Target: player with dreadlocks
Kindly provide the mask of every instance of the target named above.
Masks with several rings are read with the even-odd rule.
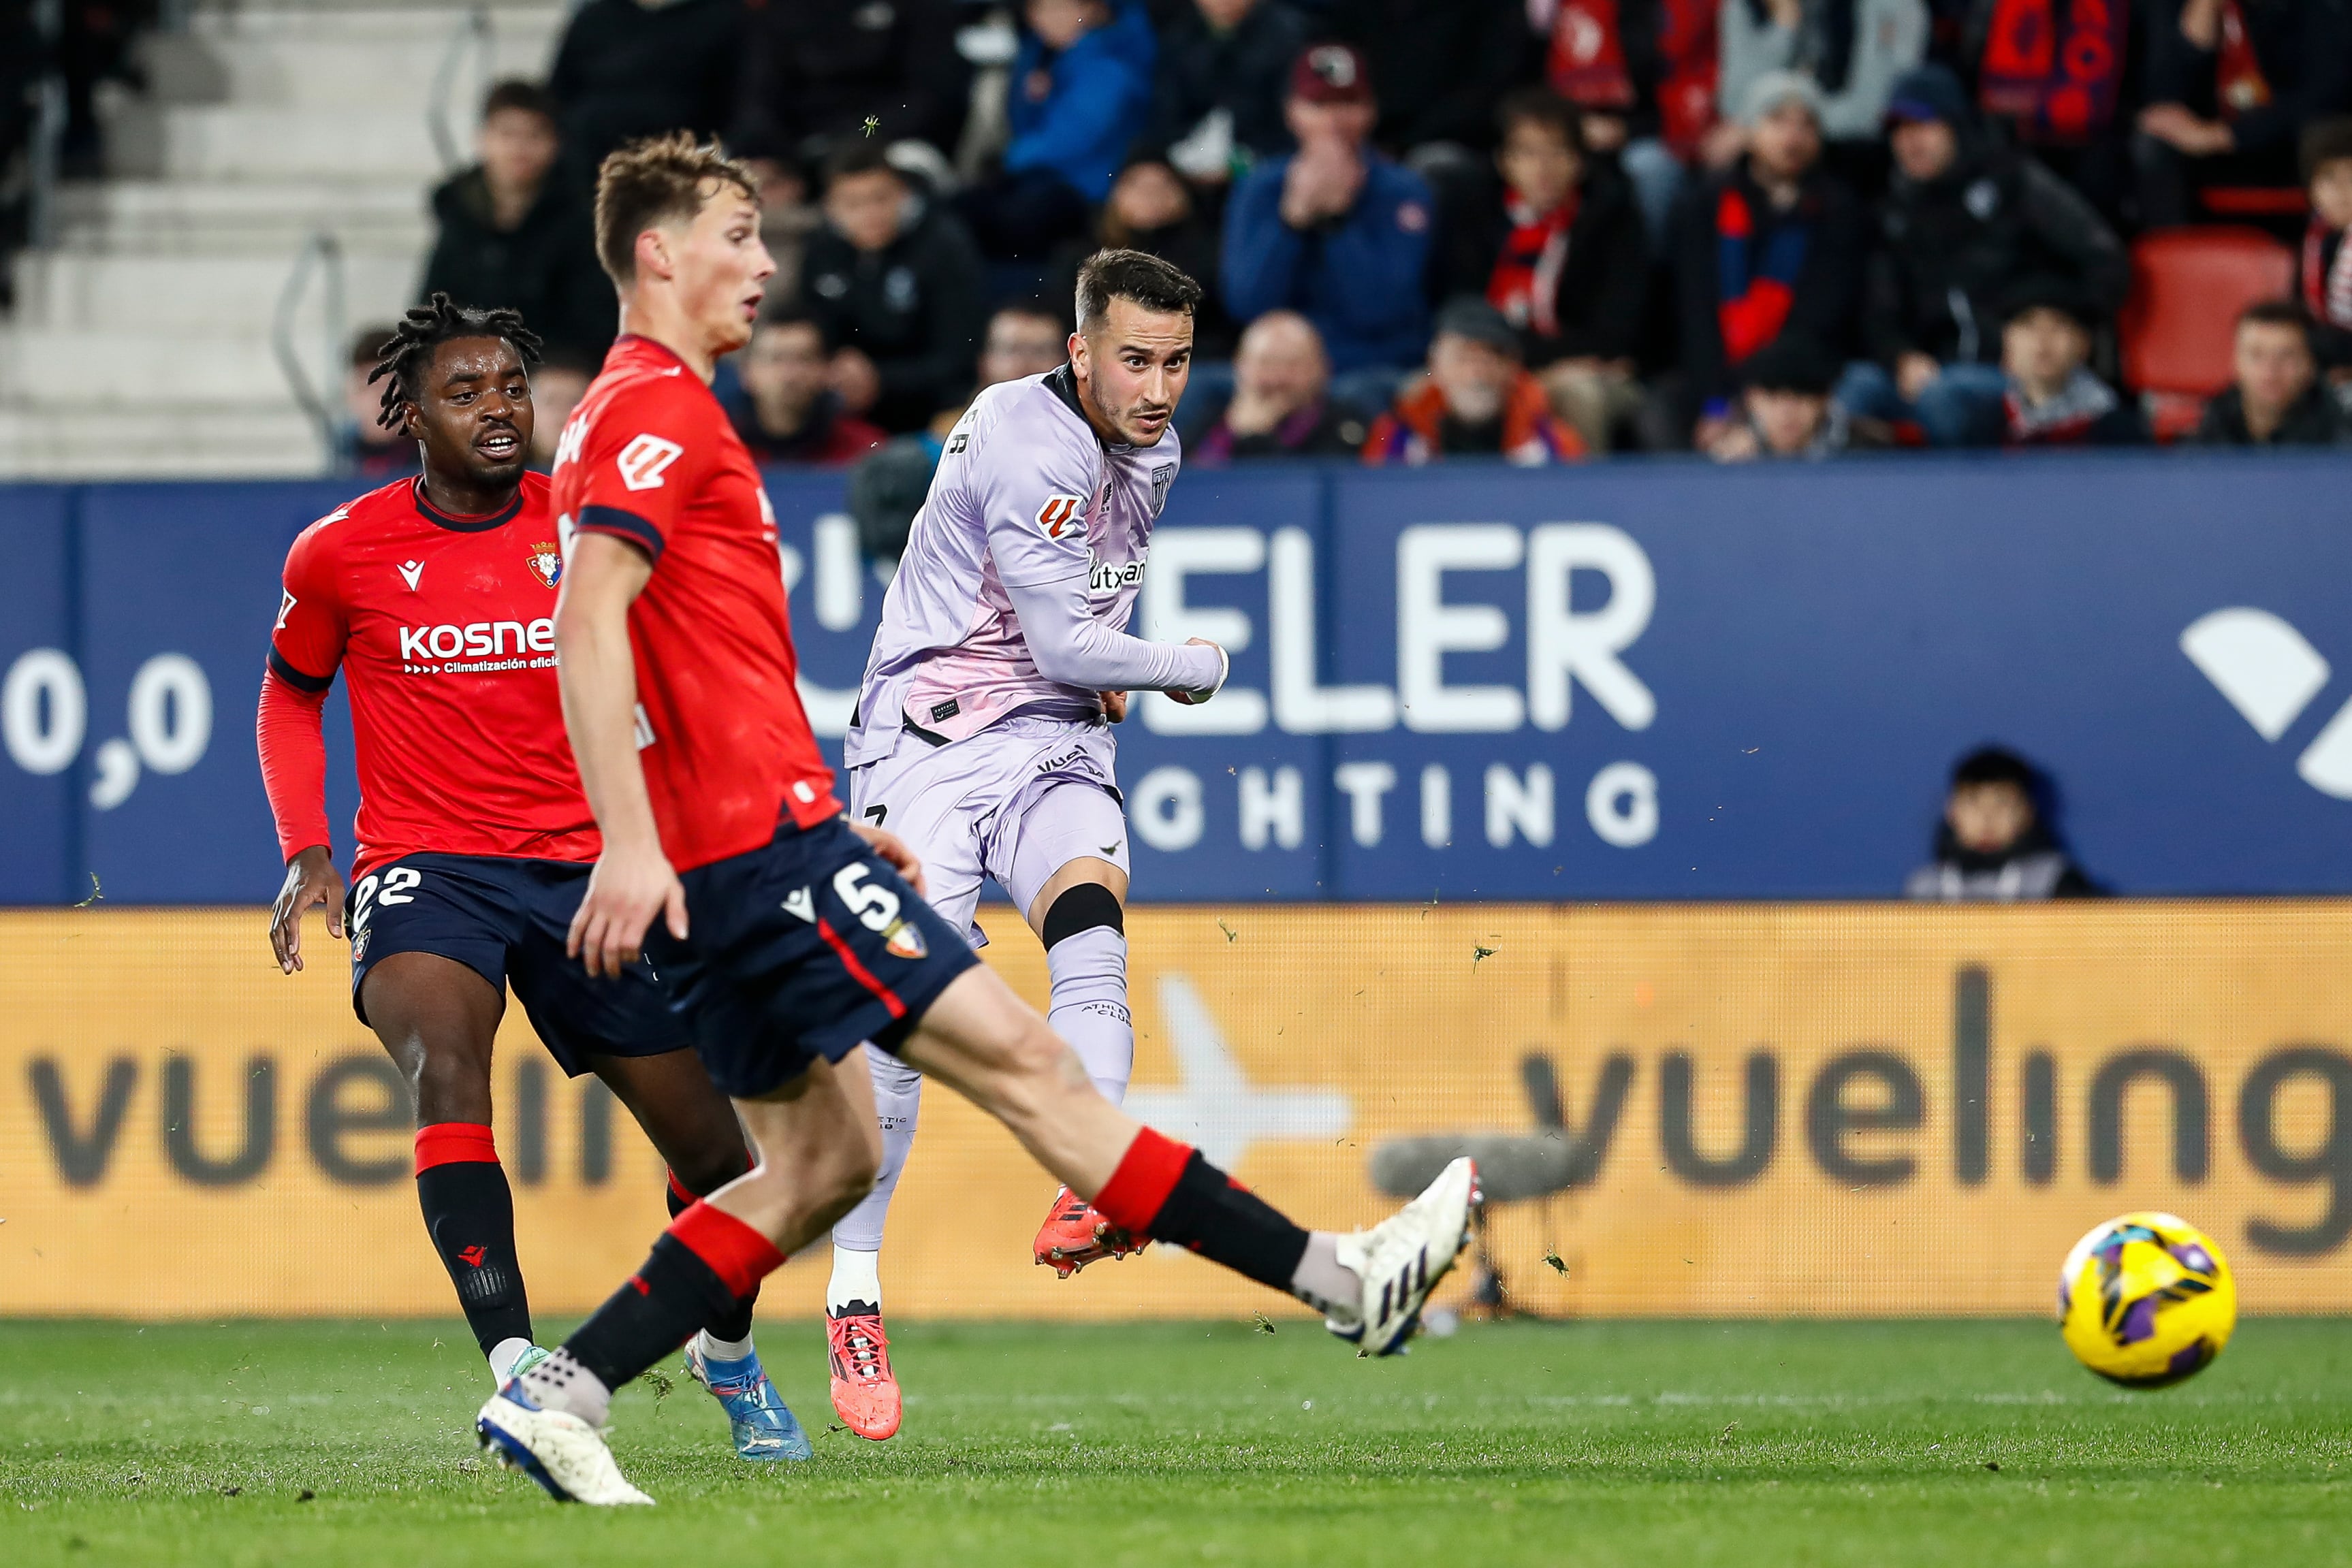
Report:
[[[653,970],[642,962],[599,981],[565,958],[565,936],[602,845],[566,740],[555,666],[553,619],[562,561],[544,476],[526,471],[534,419],[528,372],[539,345],[514,310],[466,308],[437,293],[400,324],[372,378],[384,382],[381,423],[419,443],[424,470],[352,501],[307,528],[291,546],[261,694],[257,730],[262,769],[287,865],[270,935],[282,970],[300,969],[303,915],[323,905],[330,933],[350,937],[354,1006],[411,1084],[415,1113],[415,1179],[426,1228],[498,1383],[540,1361],[515,1246],[512,1197],[492,1136],[490,1058],[509,982],[544,1045],[569,1075],[593,1071],[629,1108],[668,1165],[671,1213],[741,1175],[752,1162],[740,1123],[700,1064]],[[751,1301],[713,1318],[688,1345],[688,1367],[727,1407],[738,1452],[747,1459],[808,1458],[809,1440],[772,1387],[751,1342]],[[323,705],[339,664],[346,670],[362,794],[349,894],[333,862],[324,801]]]

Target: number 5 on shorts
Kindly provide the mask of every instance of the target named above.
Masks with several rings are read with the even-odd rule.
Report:
[[[854,862],[840,869],[833,879],[833,888],[842,902],[867,929],[882,933],[898,918],[901,906],[899,897],[887,887],[867,883],[868,866]]]

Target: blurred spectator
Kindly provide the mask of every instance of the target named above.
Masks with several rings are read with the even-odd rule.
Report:
[[[1925,0],[1723,0],[1719,16],[1720,70],[1718,96],[1726,116],[1742,109],[1754,84],[1769,73],[1795,72],[1811,82],[1819,93],[1818,122],[1822,135],[1836,142],[1876,141],[1892,88],[1900,76],[1924,59],[1930,20]]]
[[[1146,157],[1129,164],[1119,175],[1089,237],[1065,243],[1048,270],[1048,297],[1057,300],[1074,299],[1077,272],[1087,258],[1100,248],[1131,248],[1155,255],[1173,264],[1202,284],[1205,296],[1194,319],[1194,361],[1229,360],[1235,345],[1235,329],[1223,304],[1217,283],[1220,236],[1214,225],[1199,213],[1192,191],[1165,161]]]
[[[601,367],[601,361],[567,349],[551,348],[530,373],[534,416],[530,465],[541,472],[551,472],[563,428]]]
[[[735,152],[749,157],[818,161],[838,139],[866,135],[868,117],[877,122],[872,135],[889,141],[914,138],[949,153],[956,148],[969,103],[970,71],[955,46],[961,18],[955,0],[761,0],[746,9],[731,143]]]
[[[834,466],[847,464],[884,443],[885,433],[843,410],[839,396],[828,384],[828,365],[823,335],[814,319],[797,308],[767,313],[757,325],[739,364],[740,386],[725,402],[731,423],[756,463]]]
[[[1852,431],[1845,413],[1831,397],[1836,372],[1835,361],[1805,339],[1786,334],[1753,355],[1741,368],[1742,389],[1737,419],[1724,426],[1706,445],[1707,455],[1725,463],[1783,459],[1820,459],[1838,455],[1851,445]]]
[[[2046,277],[2024,281],[2002,301],[2003,445],[2013,447],[2136,444],[2148,440],[2147,423],[2137,404],[2123,398],[2088,368],[2093,329],[2100,317],[2078,288],[2057,279]]]
[[[336,434],[336,467],[339,474],[365,478],[379,484],[421,469],[419,444],[415,439],[381,426],[383,383],[370,379],[378,366],[381,349],[394,336],[395,329],[388,323],[362,328],[352,340],[342,390],[342,410]]]
[[[58,30],[55,61],[65,93],[66,121],[59,149],[59,172],[66,179],[97,179],[105,174],[101,128],[96,108],[96,89],[101,82],[112,81],[142,90],[147,85],[146,73],[133,53],[138,36],[156,26],[160,10],[158,0],[79,0],[53,8]],[[37,15],[43,7],[37,4],[27,8]]]
[[[746,160],[757,182],[761,238],[777,267],[765,289],[769,299],[798,299],[808,242],[824,223],[823,209],[814,192],[806,163],[788,154],[773,153]]]
[[[1483,152],[1494,144],[1493,105],[1518,77],[1526,45],[1523,0],[1344,0],[1328,11],[1323,29],[1331,38],[1352,47],[1380,108],[1373,138],[1382,149],[1398,157],[1417,151],[1449,149],[1456,155]]]
[[[2115,222],[2131,184],[2129,107],[2143,100],[2147,48],[2140,36],[2158,7],[2151,0],[1972,0],[1958,5],[1934,4],[1939,35],[1951,21],[1949,57],[1963,78],[1975,80],[1980,110],[2007,139],[2021,145]]]
[[[434,192],[431,205],[439,227],[417,298],[446,292],[461,306],[515,308],[548,347],[599,356],[614,337],[618,315],[612,284],[597,264],[590,210],[569,183],[552,176],[560,152],[554,101],[541,88],[521,80],[506,80],[487,94],[477,138],[478,163],[448,179]]]
[[[1642,395],[1632,377],[1650,285],[1648,245],[1631,189],[1614,163],[1586,156],[1575,108],[1544,88],[1507,94],[1496,114],[1502,135],[1495,161],[1501,183],[1476,218],[1446,235],[1448,293],[1483,293],[1520,331],[1524,356],[1547,388],[1556,413],[1577,428],[1588,450],[1606,451],[1612,425],[1638,410]]]
[[[2328,445],[2341,444],[2347,437],[2345,414],[2319,381],[2310,320],[2293,301],[2269,301],[2252,306],[2241,314],[2235,331],[2233,384],[2211,400],[2193,438],[2200,445]]]
[[[1319,339],[1308,320],[1292,310],[1276,310],[1257,318],[1242,335],[1236,362],[1234,397],[1212,425],[1187,444],[1187,459],[1194,465],[1214,467],[1247,458],[1344,455],[1361,448],[1368,434],[1364,419],[1351,412],[1335,408],[1328,396],[1329,368]]]
[[[2352,378],[2352,118],[2337,117],[2313,122],[2302,139],[2302,162],[2312,214],[2302,248],[2300,276],[2302,300],[2312,319],[2321,362],[2332,379]]]
[[[990,317],[979,360],[977,382],[969,395],[940,410],[917,439],[927,445],[933,459],[980,390],[1005,382],[1045,373],[1059,367],[1067,359],[1067,337],[1063,316],[1039,301],[1024,301],[1001,307]]]
[[[1519,336],[1499,311],[1485,299],[1465,296],[1450,300],[1438,315],[1424,383],[1398,396],[1391,412],[1376,419],[1361,452],[1367,465],[1417,466],[1449,457],[1497,454],[1516,465],[1536,466],[1580,458],[1586,451],[1575,430],[1552,415],[1541,386],[1519,361]]]
[[[2103,316],[2121,304],[2129,282],[2129,265],[2119,241],[2090,204],[2032,159],[1987,142],[1957,78],[1942,65],[1925,65],[1904,75],[1886,110],[1895,170],[1877,212],[1880,245],[1869,266],[1863,335],[1873,361],[1853,365],[1840,387],[1839,401],[1855,413],[1887,422],[1916,421],[1929,444],[1939,446],[1993,444],[1999,440],[2004,393],[2000,304],[2003,295],[2041,276],[2070,282]]]
[[[1708,448],[1727,421],[1741,363],[1787,330],[1834,356],[1848,352],[1863,278],[1865,240],[1862,213],[1849,187],[1822,168],[1817,90],[1806,77],[1774,71],[1752,81],[1741,117],[1747,150],[1729,169],[1687,193],[1679,211],[1677,270],[1684,400],[1699,415],[1695,444]]]
[[[2008,749],[1990,746],[1964,757],[1955,767],[1943,816],[1937,831],[1931,862],[1914,871],[1904,884],[1906,899],[1943,902],[2025,902],[2099,895],[2099,891],[2074,862],[2044,823],[2036,798],[2047,793],[2033,766]]]
[[[831,350],[830,383],[845,410],[897,433],[920,429],[934,413],[965,394],[985,314],[982,262],[960,223],[916,196],[879,144],[858,139],[846,143],[829,162],[824,204],[826,227],[809,241],[802,295]]]
[[[1293,65],[1286,120],[1300,146],[1297,153],[1263,163],[1234,190],[1228,203],[1223,256],[1225,302],[1234,318],[1245,322],[1273,308],[1297,309],[1315,325],[1337,373],[1341,399],[1372,407],[1384,402],[1404,369],[1422,359],[1430,328],[1426,288],[1432,260],[1433,199],[1424,180],[1368,147],[1377,110],[1362,57],[1346,46],[1325,45],[1307,49]]]
[[[1297,14],[1277,0],[1190,0],[1160,35],[1151,109],[1141,146],[1194,182],[1219,186],[1247,172],[1255,162],[1291,152],[1294,143],[1281,113],[1286,83],[1293,62],[1306,46],[1307,31]]]
[[[715,137],[730,124],[741,50],[742,0],[585,0],[565,26],[548,85],[561,110],[565,166],[581,191],[593,192],[596,170],[606,154],[628,141],[680,129]]]
[[[1026,258],[1045,256],[1058,243],[1083,232],[1092,205],[1106,200],[1130,141],[1142,131],[1150,108],[1156,43],[1140,0],[1024,0],[1024,30],[1009,81],[1006,111],[1011,135],[998,180],[967,191],[959,204],[984,252],[993,257]]]
[[[1544,74],[1552,89],[1580,109],[1583,143],[1591,154],[1615,155],[1636,190],[1654,251],[1662,256],[1670,251],[1672,212],[1688,164],[1697,157],[1717,120],[1718,0],[1532,0],[1530,14],[1549,39]],[[1547,22],[1540,13],[1547,5],[1553,8]]]
[[[2296,140],[2305,122],[2352,108],[2352,0],[2180,0],[2171,25],[2158,25],[2151,45],[2147,106],[2140,111],[2133,147],[2141,222],[2147,226],[2183,225],[2198,215],[2190,193],[2207,185],[2288,187],[2296,183]]]

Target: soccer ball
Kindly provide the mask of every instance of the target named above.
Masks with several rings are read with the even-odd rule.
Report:
[[[2129,1388],[2164,1387],[2191,1376],[2220,1355],[2233,1329],[2236,1312],[2235,1286],[2223,1255],[2206,1236],[2175,1215],[2135,1211],[2096,1226],[2074,1247],[2063,1267],[2058,1293],[2058,1318],[2063,1339],[2078,1359],[2094,1373]]]

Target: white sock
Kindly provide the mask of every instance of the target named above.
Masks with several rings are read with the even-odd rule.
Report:
[[[1134,1031],[1127,997],[1127,943],[1122,932],[1099,925],[1075,933],[1055,943],[1047,952],[1051,986],[1048,1019],[1053,1030],[1074,1048],[1097,1087],[1114,1105],[1121,1104],[1131,1075],[1134,1051]]]
[[[496,1384],[501,1386],[511,1377],[515,1364],[532,1343],[526,1338],[510,1336],[498,1343],[488,1354],[488,1361]]]
[[[1338,1261],[1335,1233],[1313,1232],[1290,1281],[1291,1294],[1331,1320],[1348,1324],[1360,1320],[1361,1313],[1362,1284],[1359,1275]]]
[[[601,1430],[609,1416],[611,1390],[565,1349],[559,1348],[551,1357],[523,1375],[522,1387],[541,1408],[573,1414]]]
[[[881,1305],[881,1289],[878,1272],[878,1251],[852,1249],[836,1242],[833,1250],[833,1266],[826,1291],[827,1312],[838,1316],[853,1302],[878,1312]]]
[[[708,1329],[700,1331],[702,1354],[706,1360],[729,1363],[743,1361],[754,1354],[753,1339],[749,1335],[739,1341],[718,1340]]]
[[[835,1246],[867,1253],[879,1252],[887,1210],[910,1151],[919,1119],[922,1076],[885,1051],[868,1046],[867,1058],[883,1149],[875,1187],[832,1231]]]

